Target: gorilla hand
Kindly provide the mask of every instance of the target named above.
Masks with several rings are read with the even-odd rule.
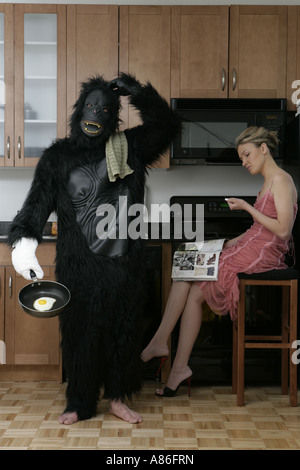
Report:
[[[109,83],[109,87],[113,89],[118,95],[122,96],[126,96],[130,95],[135,96],[141,91],[142,87],[142,85],[131,75],[123,73],[121,73],[120,77],[115,79],[110,82]]]
[[[38,244],[37,240],[28,238],[21,238],[15,245],[12,254],[12,263],[16,272],[23,276],[26,280],[31,280],[30,270],[34,271],[38,279],[43,279],[44,273],[37,260],[35,253]]]

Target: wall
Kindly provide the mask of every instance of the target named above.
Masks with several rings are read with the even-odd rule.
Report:
[[[172,167],[168,170],[150,170],[147,182],[147,203],[168,203],[171,195],[256,195],[261,183],[261,177],[251,177],[243,167]],[[28,191],[34,173],[34,169],[14,169],[2,168],[0,172],[0,220],[12,220],[16,213],[21,207]],[[134,0],[90,0],[86,1],[64,0],[65,4],[136,4],[163,4],[167,5],[184,4],[196,5],[215,4],[219,5],[242,4],[271,4],[278,5],[286,3],[281,0],[248,1],[242,0],[215,0],[211,1],[203,0],[178,1],[174,0],[154,1],[149,2]],[[57,3],[57,0],[17,0],[12,3]],[[288,5],[300,5],[300,0],[289,0]],[[2,3],[11,3],[11,0],[2,0]]]
[[[153,204],[169,203],[170,197],[174,195],[204,195],[247,196],[256,195],[261,185],[262,181],[261,176],[251,176],[243,167],[215,167],[199,166],[195,167],[183,166],[175,166],[168,170],[160,170],[154,169],[149,171],[149,176],[147,180],[146,201],[147,207]],[[34,174],[34,169],[0,169],[0,221],[10,221],[21,207],[28,191]],[[52,214],[49,220],[55,220],[55,216]],[[148,210],[150,217],[152,212]]]

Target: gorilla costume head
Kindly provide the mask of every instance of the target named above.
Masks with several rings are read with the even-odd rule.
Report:
[[[74,106],[74,110],[70,120],[70,137],[72,141],[75,141],[76,145],[89,146],[98,145],[99,141],[104,142],[116,131],[119,124],[120,99],[118,94],[114,90],[111,82],[106,81],[100,76],[96,76],[81,85],[81,89],[79,97]]]

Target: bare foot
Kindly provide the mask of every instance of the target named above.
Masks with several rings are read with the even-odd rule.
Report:
[[[156,357],[158,358],[161,357],[166,357],[169,355],[169,351],[167,345],[157,345],[153,344],[150,342],[148,346],[142,351],[141,356],[142,361],[146,363],[152,359]]]
[[[118,401],[114,400],[115,401],[111,401],[109,412],[114,415],[122,419],[127,422],[135,424],[136,423],[141,423],[142,421],[142,416],[130,409],[123,403],[119,400]]]
[[[63,424],[70,425],[78,421],[78,417],[77,412],[67,412],[60,415],[58,420],[60,424]]]

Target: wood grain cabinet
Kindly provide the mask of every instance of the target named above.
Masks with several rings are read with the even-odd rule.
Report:
[[[171,55],[171,97],[193,97],[272,98],[276,97],[281,98],[286,96],[286,55],[287,33],[287,6],[254,6],[172,6]]]
[[[67,10],[67,103],[68,117],[71,113],[73,105],[79,94],[81,83],[92,76],[101,75],[107,80],[117,77],[119,72],[132,73],[143,83],[150,81],[169,103],[170,95],[170,7],[160,6],[128,6],[100,5],[68,5]],[[136,111],[128,105],[128,98],[122,98],[122,108],[120,116],[122,120],[121,129],[134,126],[140,122]],[[160,167],[169,167],[169,156],[165,156],[159,164]]]
[[[300,99],[300,6],[288,6],[288,33],[287,56],[287,91],[288,107],[291,111],[296,109],[296,101]]]
[[[1,261],[8,263],[0,267],[0,344],[3,353],[3,343],[5,344],[6,356],[5,363],[0,365],[0,379],[31,380],[61,380],[62,371],[60,353],[60,338],[58,317],[47,319],[39,319],[26,314],[19,305],[18,296],[21,289],[30,282],[15,272],[14,268],[10,265],[10,250],[0,243]],[[41,263],[45,275],[43,280],[55,280],[54,254],[55,244],[49,243],[38,246],[38,258]],[[1,357],[3,362],[3,355]]]
[[[119,66],[121,71],[135,75],[142,83],[150,82],[169,103],[170,97],[170,27],[171,9],[167,6],[151,6],[120,6],[120,43]],[[131,127],[139,122],[137,115],[131,108],[128,112],[128,106],[127,105],[124,119],[125,125]]]
[[[0,166],[34,167],[44,147],[48,146],[56,137],[63,137],[66,133],[66,23],[66,6],[60,5],[0,4]]]
[[[93,76],[100,75],[109,80],[118,76],[118,6],[110,5],[67,5],[67,107],[68,117],[71,115],[73,106],[79,95],[81,83]]]

